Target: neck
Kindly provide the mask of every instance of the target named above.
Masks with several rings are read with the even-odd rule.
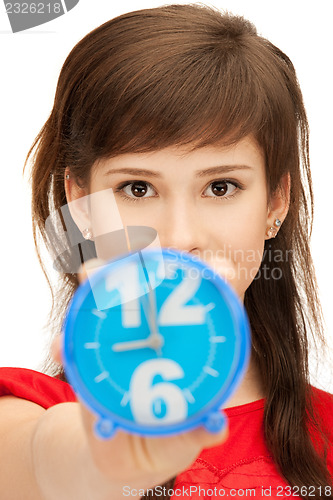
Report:
[[[261,399],[265,397],[264,392],[262,386],[261,378],[257,367],[254,362],[253,357],[251,357],[246,373],[236,391],[232,395],[225,403],[222,408],[228,408],[245,404]]]
[[[222,407],[227,408],[237,406],[245,404],[261,399],[265,397],[264,392],[262,385],[262,380],[257,366],[254,360],[252,355],[251,355],[248,367],[246,372],[243,378],[235,392],[231,396]],[[240,301],[244,307],[244,294],[239,297]]]

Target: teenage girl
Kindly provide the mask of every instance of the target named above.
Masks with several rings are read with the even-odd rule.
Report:
[[[209,498],[224,496],[251,496],[281,498],[297,495],[307,498],[332,498],[332,396],[309,385],[308,340],[310,334],[323,341],[318,296],[309,245],[313,201],[309,165],[307,119],[295,71],[290,59],[269,41],[258,35],[254,26],[241,17],[224,14],[213,8],[188,4],[134,11],[110,20],[84,37],[71,51],[61,71],[52,112],[31,149],[34,234],[41,233],[49,243],[45,225],[50,213],[87,195],[112,188],[123,226],[148,226],[156,229],[162,247],[170,247],[199,256],[230,281],[246,309],[251,324],[252,350],[248,370],[237,391],[226,404],[227,428],[217,435],[207,433],[203,428],[168,438],[144,438],[119,431],[110,441],[98,441],[93,432],[94,415],[76,399],[61,366],[61,326],[68,302],[84,275],[65,269],[55,299],[53,316],[58,335],[53,349],[58,371],[48,375],[22,369],[0,368],[0,481],[3,499],[48,500],[99,500],[146,496]],[[94,245],[92,222],[72,212],[73,220],[84,237]]]

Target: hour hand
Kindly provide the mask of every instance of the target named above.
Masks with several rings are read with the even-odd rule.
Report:
[[[161,335],[157,335],[152,338],[150,335],[147,339],[136,340],[130,341],[117,343],[112,346],[112,350],[117,352],[140,349],[145,348],[159,349],[163,345],[164,341],[163,337]]]

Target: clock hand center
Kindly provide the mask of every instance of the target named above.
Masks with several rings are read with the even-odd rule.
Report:
[[[158,333],[153,333],[148,337],[147,341],[149,341],[149,345],[154,349],[158,349],[164,345],[164,340],[163,336]]]

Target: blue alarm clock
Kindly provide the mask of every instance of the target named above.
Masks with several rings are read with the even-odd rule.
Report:
[[[130,253],[109,262],[78,287],[68,308],[64,324],[64,364],[66,376],[80,399],[99,417],[94,430],[103,439],[110,438],[118,428],[145,436],[172,435],[203,425],[211,432],[217,432],[223,427],[225,417],[220,408],[237,387],[246,369],[250,351],[250,329],[245,311],[234,291],[212,268],[190,254],[168,249],[146,249]]]

